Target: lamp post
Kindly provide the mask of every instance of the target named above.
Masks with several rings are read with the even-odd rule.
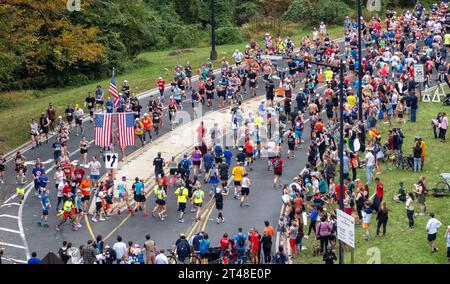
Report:
[[[211,14],[211,43],[212,47],[210,55],[210,59],[212,60],[216,60],[217,59],[216,42],[216,33],[215,29],[216,29],[215,9],[215,0],[211,0],[210,4]]]
[[[362,48],[361,41],[362,43],[361,36],[361,21],[362,13],[361,0],[357,0],[358,6],[358,58],[359,62],[358,71],[358,99],[359,103],[358,108],[358,114],[359,120],[363,121],[362,102],[363,104],[362,93]]]
[[[343,170],[344,160],[344,134],[343,111],[343,105],[344,101],[343,96],[344,90],[343,86],[344,78],[344,70],[345,66],[341,59],[340,64],[340,92],[339,96],[340,106],[339,132],[339,158],[340,162],[339,191],[339,209],[344,211],[344,180],[343,176],[344,176]],[[344,251],[343,242],[339,239],[339,264],[344,264]]]

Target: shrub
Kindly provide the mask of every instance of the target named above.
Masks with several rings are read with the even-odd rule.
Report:
[[[227,44],[240,43],[244,41],[244,37],[242,32],[239,28],[231,27],[222,27],[217,29],[217,44],[220,45]]]

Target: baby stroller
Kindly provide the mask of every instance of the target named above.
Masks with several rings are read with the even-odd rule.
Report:
[[[209,248],[208,251],[207,256],[209,265],[210,264],[221,264],[221,248],[219,247],[211,247],[213,248]]]
[[[450,92],[448,95],[447,93],[445,100],[443,101],[443,105],[446,106],[450,106]]]

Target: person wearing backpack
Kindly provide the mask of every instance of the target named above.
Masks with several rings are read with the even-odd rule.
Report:
[[[277,253],[274,255],[272,263],[273,262],[275,264],[286,264],[288,262],[288,258],[286,254],[284,253],[284,249],[282,245],[279,245]]]
[[[186,236],[184,234],[180,234],[180,238],[177,240],[175,244],[176,248],[177,260],[178,260],[180,264],[187,264],[189,261],[191,254],[189,242],[186,240]]]
[[[238,234],[235,235],[234,239],[236,243],[238,252],[238,256],[237,263],[240,264],[244,264],[244,260],[246,252],[246,250],[247,236],[243,233],[243,229],[242,228],[238,228]]]
[[[195,185],[195,189],[193,193],[193,198],[194,206],[196,209],[196,215],[195,222],[197,222],[201,220],[201,213],[203,202],[204,195],[204,191],[201,188],[201,186]]]
[[[192,167],[192,163],[190,159],[188,159],[188,155],[186,154],[185,154],[183,159],[181,160],[179,164],[181,168],[183,168],[185,170],[185,174],[186,176],[190,176],[190,168]]]
[[[200,256],[201,264],[208,264],[208,253],[210,246],[210,241],[207,233],[205,233],[204,232],[203,237],[200,241]]]

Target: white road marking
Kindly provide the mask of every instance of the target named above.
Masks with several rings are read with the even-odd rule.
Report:
[[[0,206],[0,208],[3,207],[7,206],[10,207],[11,205],[20,206],[20,204],[18,203],[12,202],[14,203],[7,203]]]
[[[6,218],[18,219],[18,216],[15,216],[7,214],[3,214],[1,215],[0,216],[1,219],[3,217]]]
[[[2,257],[2,261],[7,261],[13,263],[18,263],[25,264],[28,262],[25,260],[20,260],[16,259],[3,256]]]
[[[12,247],[22,249],[26,250],[25,249],[25,247],[23,246],[18,245],[9,243],[1,242],[0,241],[0,245]],[[29,258],[29,256],[26,257]]]
[[[10,229],[2,227],[0,227],[0,231],[4,231],[13,233],[20,234],[20,231]]]

